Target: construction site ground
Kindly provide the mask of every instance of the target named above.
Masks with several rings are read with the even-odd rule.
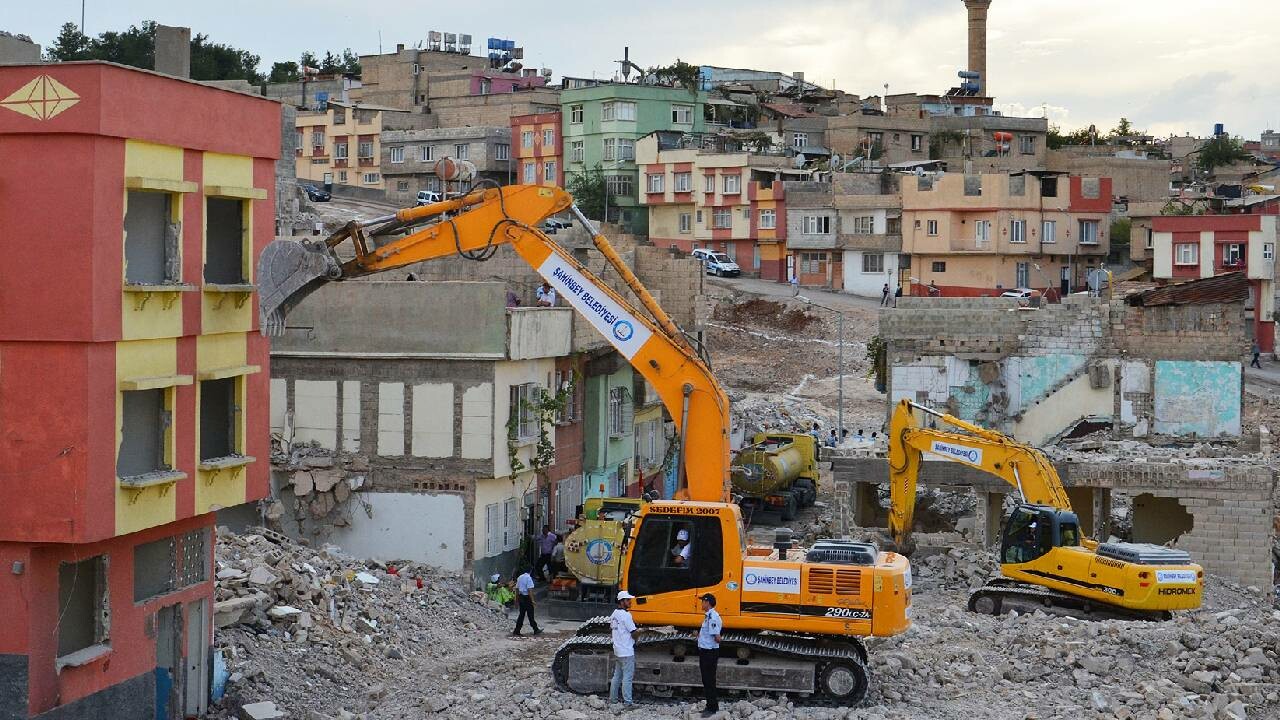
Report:
[[[469,588],[463,578],[423,567],[389,568],[343,555],[337,548],[304,548],[279,537],[229,535],[219,540],[219,605],[238,598],[238,616],[220,616],[216,641],[231,674],[226,697],[210,717],[235,718],[242,703],[274,702],[284,717],[311,720],[332,718],[521,717],[553,720],[690,718],[702,709],[697,697],[655,697],[641,693],[635,708],[608,705],[604,698],[576,696],[555,691],[549,671],[551,656],[576,625],[544,619],[542,636],[510,637],[514,617]],[[967,612],[967,594],[999,571],[993,555],[950,531],[923,535],[913,565],[912,627],[899,637],[869,640],[872,688],[866,702],[855,708],[809,707],[800,698],[734,697],[723,699],[721,717],[757,720],[858,718],[887,720],[1068,718],[1138,720],[1280,718],[1280,613],[1262,588],[1245,588],[1215,577],[1207,577],[1204,607],[1164,623],[1078,620],[1035,613],[992,617]],[[837,418],[837,325],[830,313],[806,306],[783,285],[762,288],[759,281],[708,279],[707,288],[715,307],[708,338],[715,370],[731,394],[738,429],[831,427]],[[876,301],[807,291],[805,297],[845,311],[844,420],[851,432],[882,433],[886,402],[867,375],[866,343],[876,332]],[[858,539],[880,540],[879,531],[849,526],[841,492],[824,477],[818,504],[787,525],[803,537],[846,534]],[[1245,423],[1280,425],[1280,381],[1270,383],[1247,374]],[[971,505],[942,502],[942,524],[957,520]],[[753,541],[771,541],[774,523],[762,518],[752,530]]]

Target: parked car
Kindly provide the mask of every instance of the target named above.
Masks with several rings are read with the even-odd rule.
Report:
[[[741,273],[741,269],[733,260],[723,253],[704,248],[698,248],[691,251],[692,256],[703,263],[707,273],[722,277],[738,277]]]
[[[309,184],[302,187],[310,201],[315,202],[327,202],[331,200],[331,194],[328,192],[314,185]]]
[[[417,193],[416,206],[422,206],[443,201],[444,197],[440,192],[422,190]]]
[[[1029,299],[1038,296],[1039,292],[1035,290],[1027,288],[1017,288],[1005,291],[999,296],[1009,298],[1016,298]]]

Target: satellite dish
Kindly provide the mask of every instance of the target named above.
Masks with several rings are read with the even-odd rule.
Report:
[[[1087,284],[1092,294],[1100,294],[1101,290],[1107,282],[1108,274],[1107,270],[1097,269],[1092,269],[1087,275]]]
[[[798,169],[803,167],[806,161],[805,156],[801,153],[797,153],[793,159],[793,163],[794,167]]]

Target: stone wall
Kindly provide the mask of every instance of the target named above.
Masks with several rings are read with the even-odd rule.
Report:
[[[903,298],[896,309],[881,311],[880,334],[888,342],[888,412],[902,398],[945,409],[965,419],[1000,430],[1032,444],[1045,444],[1085,419],[1110,424],[1115,436],[1239,437],[1243,357],[1247,349],[1243,306],[1215,304],[1144,308],[1074,296],[1063,304],[1021,309],[1014,298]]]

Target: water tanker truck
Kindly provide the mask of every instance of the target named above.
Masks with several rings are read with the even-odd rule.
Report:
[[[750,445],[741,449],[734,458],[731,468],[731,481],[733,493],[740,497],[740,504],[748,518],[759,512],[772,511],[779,512],[783,521],[792,520],[799,509],[813,505],[816,500],[819,474],[817,444],[814,438],[807,434],[767,432],[755,434]]]

